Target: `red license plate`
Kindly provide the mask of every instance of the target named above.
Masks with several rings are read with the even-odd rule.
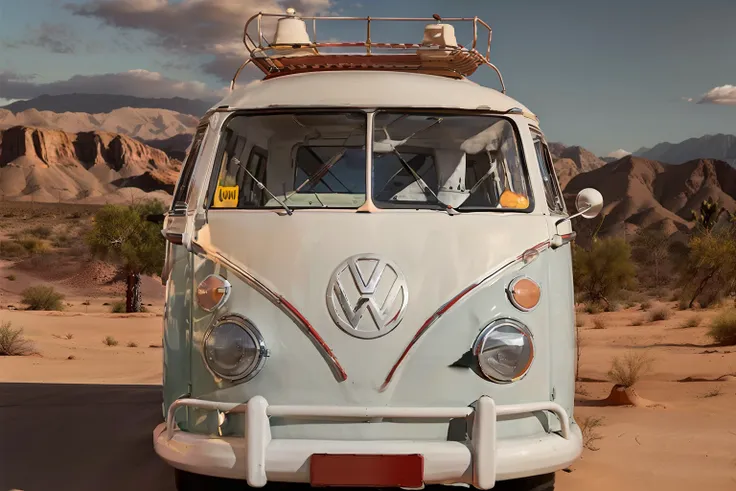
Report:
[[[406,455],[367,455],[315,454],[310,457],[310,484],[315,487],[338,486],[373,487],[402,487],[419,488],[423,486],[424,463],[423,456],[418,454]]]

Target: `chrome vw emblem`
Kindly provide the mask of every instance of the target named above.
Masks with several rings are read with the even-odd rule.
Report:
[[[350,257],[338,266],[332,276],[327,289],[327,303],[329,312],[337,325],[347,333],[360,338],[369,339],[380,337],[390,332],[401,322],[408,300],[408,289],[406,279],[396,265],[392,262],[371,254],[363,254]],[[366,310],[370,312],[370,316],[364,316]]]

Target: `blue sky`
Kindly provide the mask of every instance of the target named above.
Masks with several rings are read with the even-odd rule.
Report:
[[[226,86],[226,80],[243,57],[239,43],[243,21],[258,10],[282,9],[292,5],[305,12],[338,12],[343,15],[400,16],[479,16],[493,27],[492,59],[504,75],[509,94],[537,112],[549,140],[585,146],[601,156],[620,148],[631,151],[663,141],[675,142],[712,133],[736,134],[736,28],[736,0],[707,0],[692,2],[618,0],[614,2],[567,0],[468,1],[410,0],[298,0],[292,3],[269,0],[0,0],[0,99],[28,98],[41,93],[104,91],[159,97],[169,96],[212,97]],[[373,40],[417,42],[420,31],[376,29]],[[362,37],[362,31],[352,32],[342,24],[319,34],[344,39]],[[472,78],[479,83],[498,87],[493,71],[482,67]],[[467,35],[458,31],[459,41],[465,44]]]

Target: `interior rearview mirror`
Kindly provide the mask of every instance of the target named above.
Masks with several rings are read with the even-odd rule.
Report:
[[[599,215],[603,207],[604,202],[603,197],[599,191],[593,188],[585,188],[578,193],[575,203],[579,216],[588,219],[592,219]]]

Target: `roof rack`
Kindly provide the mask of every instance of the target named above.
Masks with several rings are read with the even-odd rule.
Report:
[[[431,18],[355,17],[339,17],[335,16],[315,17],[298,16],[292,8],[285,13],[259,13],[251,17],[245,24],[243,41],[250,56],[239,68],[232,79],[230,89],[234,89],[236,81],[242,70],[251,62],[258,67],[268,79],[287,74],[322,71],[359,70],[408,71],[464,79],[472,74],[482,65],[490,66],[497,73],[503,94],[506,90],[501,73],[489,59],[492,33],[491,27],[478,17],[466,18],[443,18],[436,14]],[[371,27],[376,22],[436,22],[425,26],[424,40],[418,44],[374,42],[371,36]],[[357,42],[317,41],[317,21],[342,21],[365,22],[366,39]],[[446,22],[453,22],[472,27],[472,42],[467,46],[459,45],[455,39],[454,26]],[[278,19],[274,42],[269,42],[264,35],[264,23]],[[478,50],[480,29],[487,31],[487,45],[484,54]],[[311,21],[312,32],[310,36],[306,21]],[[347,52],[333,52],[341,47]]]

